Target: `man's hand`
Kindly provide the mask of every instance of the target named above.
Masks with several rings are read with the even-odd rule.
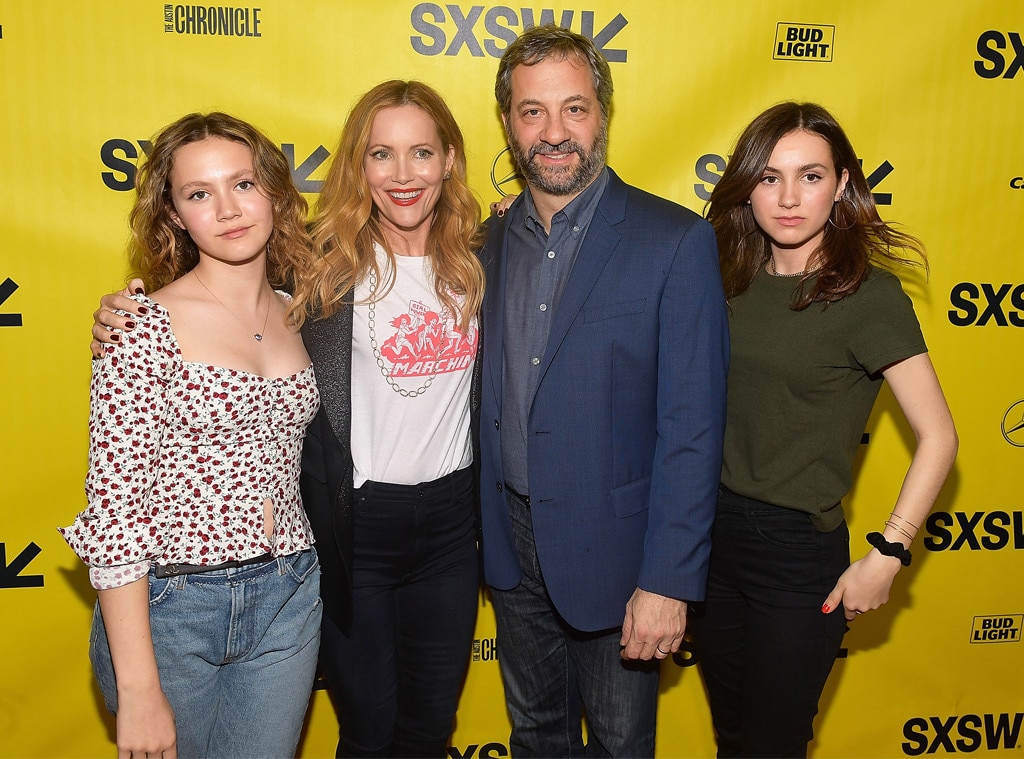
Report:
[[[621,655],[623,659],[632,660],[663,659],[679,649],[686,627],[687,603],[683,601],[659,595],[637,588],[627,604],[620,643],[623,648]]]
[[[142,316],[148,313],[148,308],[129,298],[130,294],[145,294],[142,279],[134,278],[123,291],[102,296],[100,306],[94,313],[94,323],[92,329],[93,340],[90,345],[93,358],[102,358],[104,354],[104,344],[117,344],[120,340],[120,334],[114,330],[131,331],[136,325],[131,316],[124,316],[114,313],[119,310],[138,316]]]

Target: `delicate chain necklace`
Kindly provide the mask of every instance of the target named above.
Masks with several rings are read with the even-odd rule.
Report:
[[[375,325],[375,303],[374,298],[377,286],[377,278],[372,268],[369,273],[368,320],[368,329],[372,351],[382,375],[393,390],[403,397],[414,398],[424,393],[431,385],[437,374],[436,368],[421,386],[414,390],[408,390],[400,386],[394,379],[386,367],[376,340]]]
[[[248,331],[249,329],[248,325],[240,318],[222,301],[208,288],[193,268],[192,273],[203,288],[226,310]],[[263,326],[260,331],[253,333],[254,338],[258,343],[263,341],[269,317],[270,304],[272,297],[267,298],[267,306]]]
[[[776,267],[774,259],[774,256],[770,256],[769,261],[769,272],[772,276],[779,277],[797,277],[806,274],[806,270],[793,273],[780,274],[776,271]]]

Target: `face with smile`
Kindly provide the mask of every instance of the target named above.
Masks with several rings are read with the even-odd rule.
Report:
[[[586,65],[571,58],[561,60],[544,60],[532,65],[519,65],[511,71],[512,96],[510,112],[503,116],[515,165],[533,190],[552,196],[576,196],[589,185],[605,165],[607,144],[607,126],[594,85],[592,73]]]
[[[171,215],[174,223],[188,232],[202,254],[231,263],[243,263],[264,254],[266,245],[274,228],[273,203],[259,191],[255,180],[252,152],[246,145],[219,137],[213,137],[187,144],[176,150],[169,178],[171,197],[174,209]]]
[[[435,123],[427,112],[413,104],[381,109],[374,118],[363,163],[365,176],[385,235],[399,253],[409,253],[408,247],[424,248],[437,203],[440,198],[445,174],[450,171],[454,161],[454,147],[442,145]]]
[[[797,130],[782,137],[775,146],[761,179],[749,197],[755,221],[770,239],[772,251],[777,266],[784,262],[795,271],[803,270],[809,257],[820,244],[834,203],[840,199],[848,179],[847,169],[837,175],[830,146],[824,138],[812,132]]]

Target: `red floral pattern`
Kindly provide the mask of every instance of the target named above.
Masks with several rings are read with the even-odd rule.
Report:
[[[72,548],[90,568],[90,580],[96,589],[118,588],[144,576],[153,562],[209,565],[266,554],[285,555],[308,548],[314,542],[298,488],[301,446],[305,430],[320,405],[312,366],[286,378],[267,378],[242,371],[183,361],[165,308],[143,296],[139,298],[151,310],[131,333],[123,333],[121,346],[108,346],[105,358],[94,361],[91,394],[89,471],[85,482],[89,505],[69,527],[59,530]],[[269,542],[264,531],[263,504],[268,497],[273,502],[274,536]]]

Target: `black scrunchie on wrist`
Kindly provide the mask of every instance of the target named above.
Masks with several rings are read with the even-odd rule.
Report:
[[[890,556],[898,558],[903,566],[909,566],[912,560],[912,556],[909,550],[899,543],[887,541],[881,533],[877,532],[871,532],[866,535],[867,541],[882,554],[886,556]]]

